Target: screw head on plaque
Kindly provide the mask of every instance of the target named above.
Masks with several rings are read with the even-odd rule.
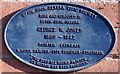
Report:
[[[93,65],[97,63],[103,59],[110,53],[114,46],[116,41],[116,35],[113,27],[108,19],[103,15],[97,11],[89,7],[82,5],[78,4],[66,3],[61,3],[57,2],[59,3],[47,3],[34,5],[23,9],[18,12],[11,18],[7,24],[4,35],[5,41],[6,44],[11,53],[18,59],[24,63],[33,67],[40,69],[49,71],[66,72],[74,71],[86,68]]]

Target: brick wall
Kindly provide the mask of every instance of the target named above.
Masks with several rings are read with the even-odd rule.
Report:
[[[23,63],[18,60],[10,53],[5,45],[3,35],[4,30],[6,25],[8,21],[15,13],[21,9],[34,4],[38,4],[40,2],[0,2],[0,68],[1,66],[0,70],[0,74],[2,72],[43,72],[43,70],[40,70],[29,66]],[[120,18],[120,15],[118,15],[120,6],[120,4],[116,3],[107,3],[95,2],[97,3],[89,2],[77,2],[85,5],[86,5],[93,8],[97,10],[103,14],[108,17],[108,18],[112,23],[115,28],[117,35],[119,38],[118,38],[117,43],[115,47],[110,56],[109,56],[104,60],[97,64],[85,69],[77,71],[78,72],[118,72],[119,69],[118,64],[119,60],[118,62],[118,55],[120,48],[120,39],[119,41],[120,36],[120,22],[118,18],[119,16]]]

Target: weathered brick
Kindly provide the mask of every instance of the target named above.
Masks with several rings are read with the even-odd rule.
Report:
[[[117,36],[118,38],[118,49],[120,55],[120,28],[119,28]]]
[[[119,23],[118,18],[118,3],[102,3],[96,2],[98,3],[94,3],[90,2],[92,3],[81,3],[87,6],[91,7],[100,12],[109,19],[114,27],[118,27],[118,21]],[[114,18],[114,19],[113,20],[113,18]]]
[[[2,60],[0,58],[0,74],[2,73],[2,67],[3,69],[2,64],[2,62],[1,64]]]
[[[81,72],[118,72],[118,61],[104,60],[103,61],[95,65],[80,71]]]
[[[27,65],[16,59],[2,59],[2,63],[1,61],[2,67],[5,67],[3,68],[2,68],[2,72],[40,72],[42,70],[37,69]]]

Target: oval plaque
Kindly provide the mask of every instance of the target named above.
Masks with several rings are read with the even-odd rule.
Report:
[[[31,66],[41,69],[49,71],[56,71],[61,72],[70,71],[74,71],[89,67],[97,63],[106,56],[108,55],[115,45],[116,37],[114,29],[108,19],[94,9],[82,5],[67,3],[46,3],[44,4],[40,4],[31,6],[20,11],[13,16],[8,23],[6,27],[4,35],[6,44],[11,53],[18,59],[23,62]]]

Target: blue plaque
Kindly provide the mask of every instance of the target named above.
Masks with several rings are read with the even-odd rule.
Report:
[[[6,44],[11,53],[18,59],[24,63],[33,67],[38,68],[44,70],[50,71],[65,72],[74,71],[86,68],[93,65],[97,63],[107,56],[110,53],[114,46],[116,41],[116,35],[113,27],[110,22],[107,18],[97,11],[93,9],[83,5],[78,4],[66,3],[46,3],[42,4],[39,4],[28,7],[18,12],[11,18],[6,27],[4,35],[5,41]]]

